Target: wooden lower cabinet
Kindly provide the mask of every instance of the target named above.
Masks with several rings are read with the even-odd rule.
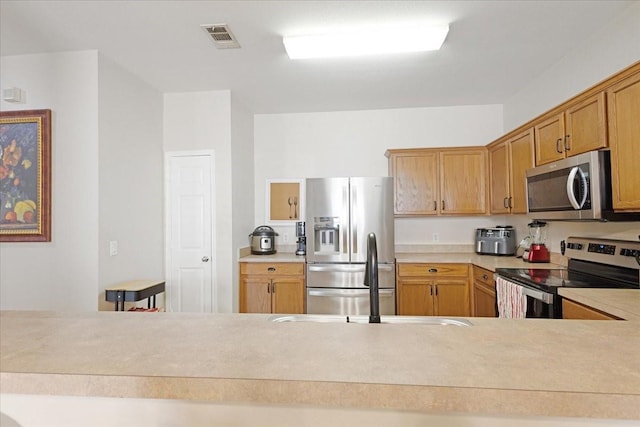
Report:
[[[473,303],[472,308],[472,315],[476,317],[497,317],[496,292],[495,283],[492,272],[477,266],[473,266],[473,273],[472,296]]]
[[[304,263],[272,263],[252,262],[250,263],[240,263],[240,290],[239,294],[240,302],[239,312],[244,313],[267,313],[300,314],[304,313],[305,292]]]
[[[567,299],[563,299],[562,303],[563,315],[563,319],[599,320],[622,320],[612,315],[608,314],[587,306]]]
[[[416,263],[399,263],[397,271],[398,315],[437,316],[470,316],[469,293],[469,264],[438,264]]]

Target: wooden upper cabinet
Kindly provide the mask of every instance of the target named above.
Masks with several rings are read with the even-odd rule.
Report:
[[[394,178],[394,213],[399,216],[456,215],[487,214],[487,152],[485,147],[459,147],[447,149],[406,149],[388,150],[386,154],[389,159],[389,172]]]
[[[437,215],[438,185],[438,157],[436,151],[400,152],[390,154],[390,173],[394,178],[394,214],[399,215]]]
[[[600,92],[569,105],[562,111],[534,125],[535,139],[535,157],[536,165],[541,165],[582,153],[607,147],[605,100],[605,92]]]
[[[526,170],[535,167],[534,154],[534,130],[531,128],[512,138],[508,141],[509,148],[510,170],[510,198],[508,202],[511,214],[527,213],[526,186]]]
[[[640,71],[639,71],[609,88],[607,92],[608,106],[609,142],[611,149],[612,190],[613,196],[613,209],[631,212],[640,211]]]
[[[440,187],[441,195],[440,210],[441,214],[484,214],[488,212],[487,207],[487,152],[485,148],[448,151],[440,152]]]
[[[525,174],[526,170],[534,167],[534,130],[531,128],[508,139],[491,144],[488,148],[490,172],[490,210],[491,214],[526,213],[526,183]]]
[[[567,157],[607,147],[607,141],[605,104],[605,94],[604,91],[568,107],[565,113],[566,129],[566,137],[564,146],[565,152]]]
[[[564,113],[551,117],[539,123],[534,127],[535,137],[535,147],[536,165],[548,163],[564,158],[564,138],[565,134],[564,125]]]
[[[490,213],[497,214],[509,213],[508,200],[510,196],[510,173],[509,146],[507,140],[491,145],[488,149],[490,177]]]

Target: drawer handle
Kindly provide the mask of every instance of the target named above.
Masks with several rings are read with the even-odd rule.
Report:
[[[487,274],[483,274],[482,278],[485,280],[488,280],[488,275]]]
[[[276,268],[274,267],[268,267],[268,271],[271,272],[275,272],[276,270]]]
[[[438,269],[436,268],[430,268],[428,271],[428,272],[433,273],[437,273],[438,271]]]

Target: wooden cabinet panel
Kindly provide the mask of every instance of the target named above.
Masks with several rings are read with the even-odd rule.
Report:
[[[401,263],[397,265],[398,315],[445,316],[470,316],[469,288],[469,266],[465,264],[437,264],[415,263]]]
[[[252,262],[250,263],[240,263],[239,312],[244,313],[271,313],[300,314],[304,313],[305,292],[304,269],[304,263],[272,263]]]
[[[509,169],[510,165],[509,158],[509,147],[507,141],[491,146],[488,153],[489,157],[490,183],[490,210],[491,214],[509,213],[508,199],[510,195]]]
[[[435,307],[435,315],[440,316],[469,316],[468,278],[463,279],[438,279],[434,287],[435,299],[434,305]]]
[[[433,293],[431,280],[410,278],[408,279],[398,279],[398,299],[397,303],[399,315],[428,316],[434,315]]]
[[[464,215],[488,214],[488,164],[486,147],[460,147],[448,149],[408,149],[388,150],[386,154],[389,159],[389,172],[394,178],[394,213],[398,216]]]
[[[468,275],[468,264],[444,263],[436,263],[432,264],[426,263],[401,263],[397,265],[399,276],[404,277],[410,276],[417,277],[426,277],[431,278],[447,276],[448,277],[464,277]]]
[[[478,317],[497,317],[496,298],[495,282],[491,271],[475,266],[473,268],[473,283],[472,290],[473,306],[472,315]]]
[[[536,165],[541,165],[582,153],[608,147],[606,131],[605,95],[603,91],[580,100],[570,105],[563,111],[535,125],[535,129]]]
[[[613,207],[616,210],[635,212],[640,212],[640,71],[612,86],[607,92],[608,106],[609,142],[611,149]]]
[[[534,126],[535,138],[535,145],[536,165],[541,165],[564,158],[564,150],[563,148],[565,132],[564,127],[564,114],[561,113],[557,115],[547,119]]]
[[[277,278],[273,280],[272,289],[272,313],[291,314],[300,314],[304,312],[305,287],[303,279],[289,278]]]
[[[509,140],[510,168],[510,198],[508,202],[511,214],[527,213],[526,186],[526,170],[535,167],[534,154],[534,129],[532,128],[514,137]]]
[[[438,160],[436,152],[425,152],[418,154],[400,154],[391,158],[391,175],[395,177],[394,184],[395,188],[394,195],[394,213],[401,215],[409,214],[416,215],[436,215],[437,211],[438,189],[437,183],[438,171]]]
[[[606,125],[605,120],[605,92],[601,92],[569,107],[565,112],[566,130],[566,139],[563,145],[567,157],[606,147],[607,145]]]
[[[571,319],[594,320],[618,320],[617,317],[604,313],[592,308],[570,300],[563,299],[562,305],[563,313],[563,319]]]
[[[240,300],[240,313],[271,313],[271,305],[270,282],[268,278],[261,277],[255,278],[243,277],[241,280],[241,286],[240,293],[242,296]]]
[[[487,164],[487,154],[485,149],[480,150],[448,151],[440,152],[440,192],[441,200],[440,210],[441,214],[487,214],[487,190],[486,186]]]

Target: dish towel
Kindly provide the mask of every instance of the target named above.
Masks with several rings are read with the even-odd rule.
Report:
[[[502,318],[525,318],[527,309],[527,299],[524,293],[523,287],[508,281],[500,277],[496,277],[496,294],[499,317]]]

